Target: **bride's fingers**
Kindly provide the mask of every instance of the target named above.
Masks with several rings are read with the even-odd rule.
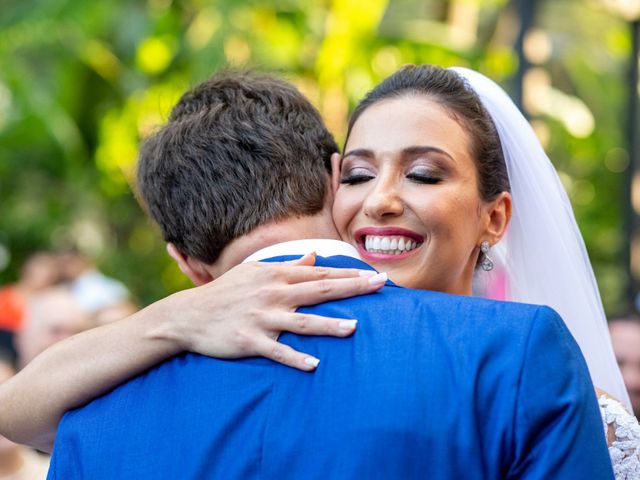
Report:
[[[314,266],[317,256],[316,252],[310,252],[297,259],[285,261],[271,262],[253,262],[262,265],[279,265],[302,266]]]
[[[265,336],[255,344],[256,354],[265,357],[282,364],[304,371],[314,371],[319,363],[318,359],[307,354],[301,353],[288,346],[266,337]]]
[[[307,254],[306,254],[299,259],[294,260],[282,263],[286,264],[301,266],[303,265],[306,266],[312,266],[315,264],[316,256],[317,256],[316,252],[311,252]]]
[[[383,287],[387,279],[387,273],[379,273],[372,276],[362,277],[331,279],[324,279],[299,283],[290,286],[283,292],[289,300],[291,305],[300,306],[304,306],[313,305],[329,301],[375,292]]]
[[[343,268],[339,268],[315,266],[316,252],[311,252],[298,259],[289,261],[272,263],[265,262],[260,265],[266,268],[270,267],[283,276],[290,283],[295,283],[315,280],[319,280],[323,278],[345,278],[361,276],[373,276],[376,272],[372,270],[365,269]]]
[[[269,328],[274,330],[285,331],[305,335],[320,335],[342,337],[346,337],[353,334],[357,325],[357,320],[349,319],[332,318],[309,314],[297,313],[279,315],[278,318]]]
[[[273,267],[273,271],[266,274],[291,284],[328,279],[352,278],[365,277],[371,277],[377,273],[373,270],[357,269],[337,268],[314,266],[288,266],[282,265]]]

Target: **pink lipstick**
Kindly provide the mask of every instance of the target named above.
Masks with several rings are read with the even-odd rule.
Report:
[[[364,260],[377,261],[387,261],[400,260],[408,257],[414,254],[424,241],[424,237],[410,230],[397,227],[368,227],[357,230],[354,234],[360,254]]]

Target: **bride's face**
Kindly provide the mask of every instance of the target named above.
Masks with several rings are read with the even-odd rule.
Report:
[[[487,238],[487,206],[481,198],[478,188],[477,170],[469,149],[469,138],[461,126],[437,103],[424,96],[412,96],[380,101],[364,111],[354,125],[347,143],[337,179],[333,215],[342,238],[356,246],[364,260],[379,270],[388,272],[391,279],[402,286],[466,295],[471,294],[471,284],[481,242]]]

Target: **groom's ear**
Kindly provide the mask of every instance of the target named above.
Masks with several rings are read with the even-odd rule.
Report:
[[[341,161],[342,159],[340,153],[336,153],[332,154],[331,159],[331,185],[332,193],[336,192],[339,186]]]
[[[167,243],[166,248],[168,253],[176,262],[183,273],[189,277],[196,286],[200,286],[206,284],[214,279],[202,262],[182,253],[173,243]]]
[[[511,218],[512,210],[512,200],[511,195],[507,192],[502,192],[498,197],[489,203],[488,216],[488,221],[486,229],[486,234],[491,237],[491,243],[495,244],[504,236]]]

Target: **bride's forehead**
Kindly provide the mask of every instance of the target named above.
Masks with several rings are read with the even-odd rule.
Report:
[[[381,129],[385,131],[385,136],[396,135],[402,132],[418,134],[438,129],[446,129],[448,134],[456,136],[466,135],[466,118],[459,112],[454,111],[451,107],[429,96],[420,94],[384,99],[373,104],[363,111],[354,124],[349,137],[348,141],[355,135],[362,135],[374,129]]]
[[[372,105],[363,112],[354,125],[345,148],[345,155],[354,149],[366,149],[374,152],[404,150],[408,147],[435,147],[457,156],[470,154],[470,138],[466,130],[453,113],[440,103],[426,96],[416,96],[387,99]]]

